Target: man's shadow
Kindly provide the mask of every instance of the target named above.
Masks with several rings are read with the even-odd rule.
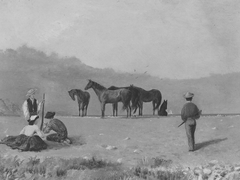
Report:
[[[199,150],[199,149],[203,148],[212,144],[216,144],[222,142],[220,141],[224,141],[228,139],[226,138],[218,138],[220,139],[215,139],[207,141],[206,141],[199,143],[195,144],[195,150]]]

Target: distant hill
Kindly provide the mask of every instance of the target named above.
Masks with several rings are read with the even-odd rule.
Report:
[[[21,111],[18,105],[17,105],[13,103],[8,100],[6,100],[0,99],[0,115],[3,116],[12,116],[21,115]]]
[[[111,69],[103,69],[93,68],[81,62],[81,60],[74,57],[59,57],[55,52],[48,55],[38,50],[23,46],[15,50],[9,49],[0,52],[0,60],[1,64],[0,69],[0,99],[7,99],[17,107],[21,106],[26,97],[26,93],[28,89],[33,87],[38,89],[37,99],[41,99],[43,93],[46,93],[46,98],[45,111],[51,110],[56,112],[60,115],[78,115],[77,102],[72,101],[68,95],[67,91],[74,88],[79,88],[83,90],[87,83],[87,79],[91,79],[107,87],[112,85],[119,86],[126,86],[133,84],[148,90],[155,88],[160,90],[164,99],[168,99],[168,110],[175,114],[179,113],[184,102],[182,95],[187,91],[191,91],[196,95],[194,100],[205,113],[239,113],[240,101],[240,73],[235,73],[223,75],[212,75],[208,77],[197,79],[182,80],[162,79],[145,74],[118,73]],[[92,89],[89,90],[91,97],[88,112],[89,115],[100,115],[100,106],[96,95]],[[144,103],[144,114],[152,114],[152,107],[151,103]],[[106,105],[106,114],[111,116],[112,112],[111,105]],[[119,110],[120,115],[126,113]],[[161,71],[161,66],[158,70]]]

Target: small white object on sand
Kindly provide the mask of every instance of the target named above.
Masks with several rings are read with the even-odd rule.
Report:
[[[111,146],[109,145],[105,148],[108,150],[114,150],[118,148],[115,146]]]

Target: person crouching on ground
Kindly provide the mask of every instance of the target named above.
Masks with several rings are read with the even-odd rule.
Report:
[[[187,92],[184,96],[187,102],[184,105],[181,111],[181,118],[185,123],[185,128],[188,140],[189,150],[190,151],[194,151],[195,149],[195,135],[196,123],[196,119],[199,119],[201,114],[201,112],[198,108],[192,101],[194,94],[189,92]]]
[[[47,135],[46,140],[51,141],[62,143],[70,144],[72,143],[70,139],[68,138],[68,134],[67,129],[63,122],[58,119],[54,118],[55,114],[55,112],[47,112],[45,116],[46,119],[49,119],[49,122],[45,123],[44,126],[43,131],[45,134],[48,133],[52,130],[57,132],[49,135]]]
[[[0,143],[1,144],[5,144],[13,149],[18,149],[22,151],[40,151],[47,148],[47,145],[43,140],[45,137],[43,133],[41,132],[39,128],[35,123],[39,116],[35,115],[34,115],[30,117],[28,121],[29,125],[26,126],[21,130],[20,135],[14,136],[8,136],[1,140]]]

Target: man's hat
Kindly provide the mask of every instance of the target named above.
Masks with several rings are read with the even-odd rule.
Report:
[[[191,98],[195,95],[194,94],[190,92],[186,92],[188,93],[184,94],[184,98]]]
[[[34,95],[37,89],[32,89],[28,90],[28,91],[26,95],[27,96]]]
[[[50,119],[54,117],[55,116],[55,112],[47,112],[45,116],[46,119]]]
[[[29,121],[33,121],[38,119],[40,117],[37,115],[32,115],[29,120]]]

